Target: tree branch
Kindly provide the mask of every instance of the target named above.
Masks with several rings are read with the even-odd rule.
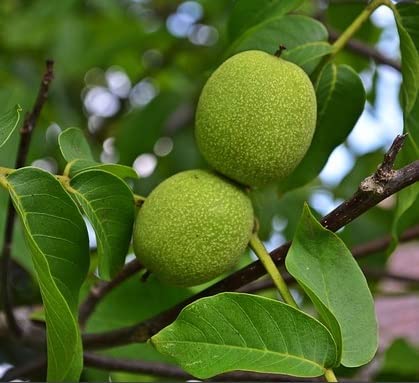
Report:
[[[142,266],[137,260],[133,260],[124,267],[113,280],[109,281],[110,282],[101,281],[96,285],[92,288],[85,300],[80,306],[79,311],[79,323],[82,328],[84,327],[88,319],[94,311],[101,300],[111,291],[116,287],[122,283],[127,279],[141,270]]]
[[[45,341],[45,333],[43,328],[38,326],[34,326],[29,318],[34,309],[30,307],[21,307],[15,310],[15,315],[18,319],[21,327],[25,329],[23,338],[28,340],[31,345],[38,346]],[[383,236],[383,237],[358,245],[354,246],[351,251],[355,258],[362,258],[379,251],[385,250],[391,241],[391,236]],[[416,287],[419,283],[418,279],[378,270],[363,270],[368,278],[379,279],[388,278],[407,283],[412,284]],[[271,279],[263,279],[252,282],[239,288],[235,291],[251,293],[273,287]],[[406,230],[400,237],[400,242],[405,242],[419,238],[419,225]],[[0,336],[7,336],[7,324],[0,312]],[[24,374],[14,373],[15,369],[9,371],[14,378],[21,378],[25,376]],[[293,281],[291,276],[285,273],[284,278],[288,283]],[[16,367],[16,369],[25,371],[25,366],[20,367]],[[105,362],[102,366],[107,366]],[[95,367],[100,368],[100,364]],[[128,276],[129,272],[124,275]]]
[[[321,224],[330,230],[335,231],[341,228],[383,200],[419,180],[419,160],[416,161],[398,170],[393,170],[392,167],[395,157],[401,148],[405,139],[406,135],[397,136],[389,150],[385,155],[383,163],[378,168],[376,172],[362,181],[356,193],[349,199],[343,203],[322,219]]]
[[[368,280],[375,280],[388,279],[409,284],[414,288],[419,288],[419,278],[414,278],[409,276],[401,275],[384,270],[368,268],[361,268],[364,274]],[[254,293],[263,290],[270,289],[275,287],[271,279],[262,279],[250,283],[242,287],[237,290],[238,292],[249,293]],[[296,283],[295,279],[288,273],[283,273],[284,280],[288,283]]]
[[[363,268],[364,274],[368,277],[374,280],[388,279],[408,284],[415,289],[419,287],[419,279],[410,276],[397,274],[390,271],[371,268]]]
[[[192,379],[194,378],[178,367],[163,363],[124,359],[118,359],[92,353],[84,352],[84,366],[110,371],[123,371],[135,373],[149,374],[173,379],[186,380]]]
[[[34,311],[42,308],[42,306],[21,306],[14,309],[14,317],[17,322],[19,327],[24,335],[27,334],[32,338],[34,338],[34,334],[36,331],[37,326],[34,326],[30,319],[31,315]],[[8,337],[10,334],[10,330],[8,324],[7,317],[5,312],[0,312],[0,337]],[[40,334],[44,335],[43,333]]]
[[[377,172],[363,181],[354,195],[322,219],[321,224],[332,231],[337,231],[389,196],[419,180],[419,161],[414,162],[398,170],[393,170],[384,177],[379,170],[385,168],[394,159],[391,153],[399,151],[403,143],[405,136],[398,136],[389,151],[385,156],[382,164]],[[265,270],[260,262],[256,261],[196,295],[165,311],[141,323],[116,330],[95,334],[84,334],[83,340],[86,347],[94,348],[109,347],[136,342],[144,342],[173,321],[185,306],[199,298],[216,294],[225,291],[234,291],[266,274]],[[283,263],[291,243],[288,242],[271,252],[271,256],[278,266]]]
[[[115,358],[86,352],[84,355],[84,362],[85,366],[96,368],[109,371],[122,371],[136,373],[156,375],[155,376],[181,380],[183,381],[190,380],[195,378],[187,373],[179,367],[165,363]],[[207,381],[248,381],[252,382],[261,381],[265,382],[296,381],[318,381],[322,378],[316,379],[295,378],[288,376],[273,374],[267,374],[237,371],[239,372],[224,373]]]
[[[39,373],[46,369],[47,361],[45,355],[38,358],[30,361],[24,365],[19,367],[15,367],[6,371],[3,376],[0,376],[1,381],[20,381],[17,379],[27,378]]]
[[[380,238],[358,245],[357,245],[352,248],[352,253],[358,258],[364,257],[369,255],[369,254],[384,250],[391,244],[392,238],[389,234]],[[400,242],[406,242],[414,239],[419,237],[419,225],[413,227],[408,229],[403,233],[401,235],[399,239]]]
[[[16,214],[11,201],[9,199],[5,228],[4,241],[2,250],[1,265],[1,279],[0,283],[1,297],[9,328],[15,336],[19,337],[22,332],[14,316],[10,294],[9,271],[15,219]],[[20,131],[20,138],[18,151],[15,166],[16,169],[24,166],[26,161],[33,132],[42,109],[47,99],[50,84],[53,79],[53,60],[46,60],[46,67],[32,111],[26,115],[23,125]]]
[[[394,60],[384,55],[376,49],[366,44],[359,40],[353,38],[346,43],[346,49],[356,54],[369,58],[373,60],[378,64],[386,65],[391,67],[401,72],[401,64],[396,60]],[[335,42],[339,37],[339,35],[336,31],[329,29],[329,38],[331,42]]]

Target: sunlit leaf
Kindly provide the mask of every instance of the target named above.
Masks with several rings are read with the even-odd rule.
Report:
[[[336,346],[329,332],[320,322],[298,310],[278,301],[254,295],[233,293],[224,293],[201,299],[189,305],[181,312],[176,321],[151,338],[151,342],[161,353],[172,356],[183,369],[202,380],[228,371],[239,370],[285,374],[302,377],[314,377],[324,374],[324,370],[336,364]]]
[[[378,346],[377,324],[375,315],[373,299],[369,290],[367,282],[363,274],[352,255],[343,242],[337,235],[326,229],[315,219],[306,205],[286,259],[286,267],[290,274],[295,278],[312,300],[325,323],[331,331],[338,346],[342,365],[349,367],[354,367],[363,365],[370,361],[374,356]]]

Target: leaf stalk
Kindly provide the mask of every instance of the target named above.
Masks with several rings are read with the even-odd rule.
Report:
[[[284,301],[291,306],[298,309],[298,305],[291,294],[286,283],[262,242],[261,241],[258,236],[257,233],[253,233],[249,245],[252,250],[253,250],[264,266],[266,270],[271,277],[275,285],[279,291]]]
[[[373,0],[373,1],[366,6],[366,7],[358,16],[340,36],[334,43],[332,46],[333,49],[331,53],[328,58],[329,60],[333,58],[340,50],[342,50],[349,41],[368,19],[373,12],[381,5],[386,5],[392,8],[392,3],[388,0]]]
[[[7,176],[12,173],[12,172],[16,170],[14,169],[4,167],[0,167],[0,176]]]
[[[385,5],[389,7],[394,11],[394,7],[390,0],[372,0],[366,7],[358,16],[347,28],[335,41],[332,45],[332,52],[328,55],[323,58],[314,71],[310,77],[314,83],[316,83],[322,70],[328,62],[329,62],[349,43],[352,38],[356,33],[369,18],[374,11],[381,5]]]
[[[327,369],[324,375],[327,382],[338,382],[338,381],[335,375],[333,370],[331,369]]]

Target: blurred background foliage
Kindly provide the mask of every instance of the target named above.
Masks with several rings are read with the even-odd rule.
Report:
[[[17,102],[26,111],[30,109],[36,94],[45,59],[52,58],[55,62],[55,78],[49,98],[34,134],[28,163],[58,174],[62,173],[65,162],[58,150],[57,135],[67,127],[75,126],[83,129],[97,160],[132,165],[141,178],[131,185],[138,194],[146,195],[163,180],[179,171],[207,166],[197,150],[193,132],[195,107],[201,88],[210,74],[227,56],[240,48],[231,44],[231,34],[235,27],[228,23],[234,2],[229,0],[172,1],[156,0],[1,0],[0,5],[0,104],[3,111]],[[292,237],[305,200],[320,217],[355,192],[361,180],[374,171],[382,159],[384,149],[403,128],[399,99],[400,73],[395,69],[381,65],[353,51],[343,50],[335,61],[350,65],[360,75],[367,93],[367,104],[359,121],[343,141],[335,144],[332,153],[314,153],[329,159],[319,176],[304,186],[288,192],[277,186],[252,192],[261,227],[261,235],[271,250]],[[192,294],[193,289],[167,289],[152,278],[147,284],[141,284],[137,275],[110,294],[99,307],[88,325],[88,331],[100,331],[131,324],[147,318]],[[304,0],[295,13],[321,20],[334,36],[342,32],[365,6],[365,1],[349,0]],[[349,247],[390,233],[395,204],[392,199],[373,209],[339,233]],[[399,60],[397,32],[391,12],[380,8],[355,36],[359,40],[380,50],[392,59]],[[32,276],[32,265],[23,240],[22,231],[18,229],[15,236],[13,254],[15,262],[12,272],[14,299],[19,304],[40,303],[40,296]],[[398,341],[387,351],[379,380],[417,379],[419,371],[412,364],[397,362],[417,357],[418,351],[404,341]],[[115,356],[159,360],[163,359],[147,345],[132,345],[108,351]],[[0,361],[18,363],[32,355],[2,343],[0,350]],[[0,152],[0,165],[13,167],[18,138],[16,133]],[[385,267],[387,258],[384,250],[362,262],[379,269]],[[0,243],[2,239],[7,199],[6,193],[0,193]],[[83,379],[106,380],[109,373],[86,369]],[[112,380],[139,380],[138,376],[113,373]],[[328,36],[321,25],[313,24],[320,41]],[[244,41],[242,47],[252,46],[255,42]],[[339,126],[335,126],[332,134],[339,134]],[[93,274],[85,287],[95,281]]]

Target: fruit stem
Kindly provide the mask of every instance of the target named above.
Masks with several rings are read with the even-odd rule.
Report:
[[[341,50],[342,50],[347,43],[368,19],[373,12],[381,5],[386,5],[392,8],[391,0],[372,0],[366,7],[358,16],[340,36],[334,43],[332,46],[333,49],[331,53],[328,58],[331,59]]]
[[[281,44],[280,44],[277,50],[274,54],[274,56],[278,57],[279,58],[282,54],[283,51],[287,49],[286,46],[285,46]]]
[[[326,370],[324,375],[327,382],[338,382],[338,381],[332,369],[328,369]]]
[[[274,283],[278,289],[284,301],[291,306],[299,310],[299,308],[296,302],[291,294],[285,281],[281,275],[277,267],[270,256],[264,245],[258,236],[256,231],[254,232],[251,237],[249,244],[250,247],[261,261]],[[338,381],[332,369],[326,369],[324,375],[327,382],[338,382]]]
[[[14,169],[4,167],[0,167],[0,175],[2,176],[6,176],[10,174],[16,170]]]
[[[268,252],[256,233],[253,233],[250,241],[249,245],[254,252],[262,263],[278,289],[284,301],[291,306],[298,309],[298,305],[292,296],[287,286],[278,269],[270,256]]]
[[[145,202],[146,198],[142,196],[135,194],[134,193],[134,198],[135,204],[137,207],[141,207],[144,202]]]

